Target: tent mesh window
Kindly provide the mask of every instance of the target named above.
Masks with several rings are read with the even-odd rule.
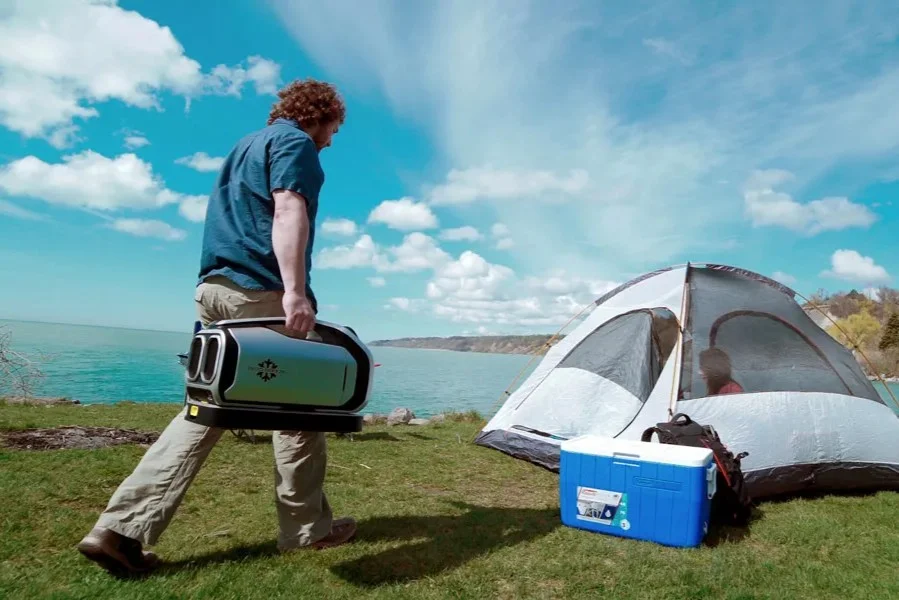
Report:
[[[785,288],[770,285],[763,280],[751,278],[732,270],[692,267],[688,275],[688,309],[680,391],[682,399],[699,398],[726,393],[751,393],[789,391],[845,394],[884,403],[851,352],[814,323]]]
[[[676,342],[677,336],[677,321],[675,315],[666,309],[654,309],[629,312],[610,319],[584,338],[558,365],[558,369],[575,368],[590,372],[615,383],[643,402],[648,398]]]

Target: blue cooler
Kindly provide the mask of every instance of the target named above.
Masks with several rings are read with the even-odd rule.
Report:
[[[699,545],[707,534],[711,502],[716,490],[717,467],[711,449],[590,436],[583,436],[560,443],[560,498],[562,522],[567,526],[623,537],[650,541],[669,546],[694,547]]]

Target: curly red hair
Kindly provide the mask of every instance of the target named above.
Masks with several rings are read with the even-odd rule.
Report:
[[[278,118],[284,118],[294,120],[304,129],[335,122],[342,124],[345,118],[346,110],[342,97],[333,85],[325,82],[308,78],[304,80],[296,80],[279,90],[277,94],[280,100],[273,105],[268,120],[269,126]]]

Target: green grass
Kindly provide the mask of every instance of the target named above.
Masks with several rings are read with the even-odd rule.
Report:
[[[701,549],[678,549],[598,535],[562,526],[559,519],[556,475],[469,443],[479,424],[459,419],[419,428],[376,426],[356,435],[354,441],[329,437],[330,467],[326,489],[337,514],[350,514],[360,520],[359,539],[352,545],[325,551],[277,555],[270,444],[240,441],[228,433],[213,452],[155,551],[167,562],[159,572],[141,580],[117,580],[84,559],[73,547],[93,524],[114,489],[138,461],[144,449],[131,445],[99,450],[21,451],[0,448],[0,598],[217,598],[635,598],[670,599],[899,598],[899,494],[884,493],[863,497],[830,497],[764,504],[746,536],[717,531]],[[120,405],[55,407],[0,406],[0,429],[89,424],[161,431],[179,406]]]

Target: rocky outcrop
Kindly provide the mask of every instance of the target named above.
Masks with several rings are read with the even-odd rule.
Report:
[[[30,405],[50,406],[51,405],[65,405],[80,404],[79,400],[74,400],[62,397],[19,397],[4,397],[3,399],[7,404]]]

